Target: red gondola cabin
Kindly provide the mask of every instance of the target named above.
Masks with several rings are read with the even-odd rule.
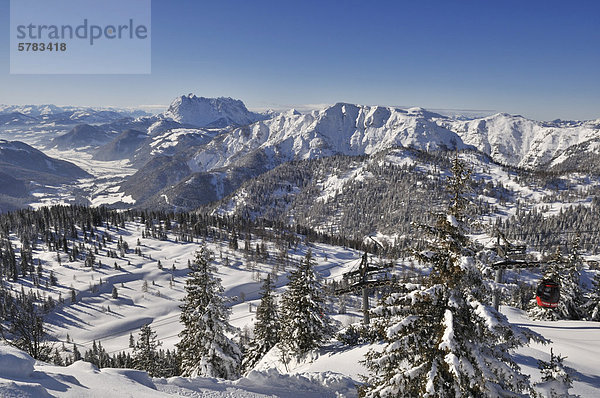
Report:
[[[537,304],[541,307],[548,308],[557,308],[560,296],[560,289],[559,285],[554,281],[549,279],[545,279],[540,282],[537,288],[536,297]]]

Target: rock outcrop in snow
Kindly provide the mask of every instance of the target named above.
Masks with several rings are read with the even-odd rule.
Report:
[[[223,127],[231,125],[246,125],[264,119],[265,116],[249,111],[242,101],[224,97],[216,98],[212,98],[198,97],[192,94],[179,97],[172,102],[167,110],[162,116],[166,119],[170,119],[178,123],[191,125],[199,127]]]

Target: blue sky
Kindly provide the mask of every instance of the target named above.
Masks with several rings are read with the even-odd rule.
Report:
[[[286,108],[341,102],[403,106],[420,106],[431,109],[477,109],[520,114],[536,119],[600,119],[600,5],[595,1],[371,1],[238,1],[152,0],[152,74],[145,75],[9,75],[9,0],[0,0],[0,97],[0,103],[18,104],[37,103],[101,106],[167,105],[175,96],[190,93],[205,96],[228,96],[241,99],[251,108]]]

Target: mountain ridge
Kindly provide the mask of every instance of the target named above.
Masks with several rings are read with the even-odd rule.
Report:
[[[405,109],[391,107],[355,105],[341,102],[321,110],[304,113],[289,111],[249,124],[214,130],[214,136],[205,135],[205,140],[188,141],[188,145],[179,145],[175,129],[168,129],[160,134],[161,140],[170,139],[171,149],[178,146],[182,149],[160,154],[169,156],[173,160],[147,163],[124,186],[124,193],[136,195],[126,189],[142,183],[150,175],[162,176],[150,181],[164,181],[155,187],[145,187],[147,203],[138,203],[143,206],[178,202],[178,197],[185,197],[185,203],[200,205],[207,201],[218,200],[236,190],[242,182],[289,161],[315,159],[337,155],[353,156],[370,155],[393,148],[410,148],[426,152],[441,150],[478,150],[498,163],[533,170],[541,167],[551,161],[557,163],[561,161],[560,154],[574,144],[587,151],[588,146],[580,144],[600,137],[600,129],[595,121],[575,122],[558,121],[541,123],[520,116],[503,113],[467,120],[459,120],[417,107]],[[191,186],[202,192],[200,201],[190,200]],[[149,144],[158,148],[163,144],[154,141]],[[155,189],[157,193],[149,195],[150,189]],[[154,130],[151,135],[158,137]]]
[[[600,164],[595,160],[600,150],[600,120],[539,122],[522,116],[502,113],[473,118],[460,118],[444,115],[418,107],[407,108],[359,105],[340,102],[322,109],[304,113],[293,110],[279,113],[260,114],[249,111],[241,100],[226,97],[206,98],[190,94],[175,98],[166,112],[151,116],[115,119],[113,114],[94,114],[92,119],[106,117],[104,124],[80,123],[66,133],[55,137],[46,147],[73,157],[72,151],[84,151],[96,161],[120,161],[133,171],[114,179],[108,197],[132,197],[137,207],[172,206],[189,209],[220,199],[234,192],[246,181],[290,161],[318,159],[339,155],[348,156],[369,156],[395,148],[408,148],[423,152],[477,150],[498,164],[532,170],[551,171],[557,173],[569,172],[600,173]],[[22,114],[7,114],[9,124],[13,115],[21,117],[29,126],[38,120]],[[53,136],[45,136],[47,143]]]

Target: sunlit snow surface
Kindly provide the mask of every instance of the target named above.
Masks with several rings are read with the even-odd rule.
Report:
[[[357,396],[354,383],[349,377],[329,372],[308,373],[301,375],[285,375],[274,370],[263,372],[253,371],[245,377],[235,381],[229,381],[210,378],[187,378],[177,377],[166,379],[152,379],[144,372],[127,369],[98,369],[91,364],[79,361],[67,367],[58,367],[38,362],[34,364],[34,360],[24,353],[9,347],[0,345],[0,388],[0,395],[4,398],[87,397],[159,397],[174,396],[223,398],[228,397],[254,398],[265,397],[306,398],[350,397]],[[14,372],[5,372],[5,369],[14,369]]]
[[[165,349],[172,349],[179,338],[179,306],[183,297],[187,262],[198,247],[198,243],[177,243],[171,234],[168,241],[141,238],[142,224],[127,223],[126,228],[109,232],[114,236],[118,234],[134,249],[138,238],[144,258],[129,252],[125,259],[113,259],[104,255],[103,249],[96,258],[104,265],[93,270],[62,259],[62,265],[58,264],[56,254],[39,245],[34,255],[43,261],[45,272],[53,270],[59,281],[58,286],[43,290],[57,301],[59,292],[65,300],[47,319],[50,334],[60,348],[67,339],[76,343],[81,352],[91,348],[93,340],[99,341],[110,354],[127,350],[130,332],[136,337],[142,324],[151,323]],[[332,342],[300,362],[283,365],[276,350],[268,354],[256,368],[257,372],[237,381],[226,381],[209,378],[189,379],[183,378],[149,379],[145,373],[131,370],[97,369],[87,363],[79,362],[67,368],[38,363],[31,372],[31,361],[20,353],[3,347],[0,351],[0,397],[41,397],[48,396],[71,397],[146,397],[172,395],[204,397],[317,397],[356,396],[355,386],[366,371],[360,363],[369,346],[349,347]],[[556,354],[567,356],[566,365],[576,370],[573,392],[585,397],[600,396],[600,323],[577,321],[543,322],[529,320],[520,310],[502,306],[502,311],[513,322],[530,327],[554,342],[549,346],[534,345],[515,352],[517,362],[538,382],[537,359],[548,360],[551,347]],[[231,298],[231,323],[238,328],[253,324],[259,297],[260,279],[270,272],[278,249],[271,243],[265,241],[271,260],[247,260],[242,251],[231,250],[226,244],[207,242],[215,256],[215,262],[227,296]],[[339,279],[344,272],[355,269],[360,261],[361,252],[322,244],[313,244],[312,249],[319,273],[328,280]],[[359,300],[351,298],[347,304],[348,314],[333,316],[343,325],[360,321]],[[305,255],[306,247],[301,245],[290,251],[290,261],[298,261]],[[277,292],[282,292],[287,281],[283,269],[276,280]],[[70,303],[70,287],[77,290],[77,303]],[[521,279],[534,281],[537,275],[522,274]],[[117,287],[119,298],[113,300],[111,293],[113,286]],[[106,248],[116,250],[116,238]],[[142,290],[143,280],[148,281],[148,292]],[[261,241],[253,239],[252,248]],[[115,260],[122,270],[114,269]],[[6,369],[21,369],[11,373]],[[163,270],[157,267],[160,259]],[[66,343],[68,351],[72,344]]]
[[[172,349],[177,341],[181,326],[178,319],[188,261],[198,244],[175,243],[173,235],[168,242],[141,238],[142,225],[129,223],[119,232],[133,249],[139,237],[144,258],[129,253],[125,259],[112,259],[100,253],[97,257],[104,266],[93,271],[63,258],[60,266],[54,253],[39,247],[34,256],[42,259],[46,272],[53,270],[60,284],[43,291],[57,300],[60,293],[67,302],[48,317],[49,331],[58,344],[67,340],[74,341],[82,352],[90,348],[93,340],[100,341],[110,354],[127,350],[130,332],[136,335],[143,324],[150,323],[166,349]],[[352,384],[366,371],[359,362],[369,347],[345,348],[332,343],[305,361],[284,366],[276,352],[269,353],[256,368],[260,371],[234,382],[203,378],[192,380],[181,378],[151,380],[145,373],[131,370],[95,369],[89,364],[80,362],[65,368],[35,363],[20,353],[4,347],[0,348],[0,397],[84,396],[99,397],[156,396],[175,395],[213,397],[307,397],[352,396],[356,394]],[[537,360],[548,360],[550,350],[567,357],[565,363],[576,370],[573,393],[586,397],[600,397],[600,325],[594,322],[572,321],[546,322],[530,320],[519,310],[503,306],[502,310],[512,322],[530,327],[554,342],[546,346],[534,345],[516,351],[517,362],[538,382]],[[588,138],[598,129],[591,124],[571,129],[558,146],[550,144],[556,132],[513,117],[509,120],[501,114],[484,119],[488,129],[485,135],[479,134],[479,122],[457,122],[453,125],[465,143],[474,145],[504,162],[528,166],[538,164],[541,159],[548,160],[566,146]],[[41,187],[33,193],[37,200],[32,206],[61,203],[83,203],[96,205],[134,202],[131,197],[118,192],[121,179],[136,172],[126,161],[99,162],[83,151],[45,150],[46,155],[70,161],[94,175],[95,179],[82,179],[75,190],[72,186]],[[226,293],[232,300],[231,324],[240,328],[252,324],[258,302],[260,282],[272,268],[272,263],[248,261],[240,251],[232,251],[225,245],[210,243]],[[323,138],[307,135],[287,136],[286,132],[293,128],[308,132],[317,119],[318,113],[304,116],[292,114],[254,125],[247,138],[242,137],[242,129],[234,131],[225,142],[232,152],[244,150],[246,143],[255,148],[276,142],[281,153],[297,153],[303,158],[327,151],[320,146]],[[388,130],[381,126],[385,108],[373,108],[360,114],[367,121],[365,131],[352,137],[353,129],[347,130],[349,142],[331,141],[331,148],[350,153],[373,153],[391,144],[424,144],[430,141],[417,134],[385,135]],[[471,158],[475,178],[501,183],[532,206],[550,216],[571,203],[542,201],[552,190],[521,184],[515,174],[492,163],[477,160],[475,155],[460,155]],[[336,247],[316,244],[313,249],[321,276],[339,279],[343,273],[358,266],[361,253]],[[330,174],[320,182],[318,200],[328,202],[348,181],[373,178],[362,164],[345,175]],[[208,150],[192,160],[198,170],[227,164],[226,153]],[[423,172],[428,166],[400,150],[394,150],[387,156],[376,161],[397,165],[414,165]],[[23,141],[40,146],[48,141],[45,131],[18,131]],[[501,203],[490,196],[480,198],[498,206],[500,217],[509,217],[517,211],[514,202]],[[599,181],[572,173],[568,178],[571,189],[581,190]],[[349,302],[348,314],[334,316],[343,324],[359,321],[358,302]],[[321,122],[325,128],[331,119],[349,114],[353,107],[341,105],[329,111],[330,115]],[[178,135],[166,136],[154,146],[156,150],[168,151],[184,133]],[[227,213],[244,204],[246,191],[238,191],[222,212]],[[398,129],[413,122],[406,117],[423,111],[414,109],[392,119]],[[534,281],[540,276],[524,271],[517,274],[508,272],[508,278]],[[302,258],[307,248],[302,246],[290,255],[295,262]],[[276,282],[280,294],[287,281],[282,271]],[[70,304],[70,287],[77,290],[77,303]],[[273,259],[278,251],[273,244],[266,243]],[[111,299],[112,286],[118,287],[119,299]],[[393,236],[377,235],[376,240],[393,240]],[[490,150],[501,146],[510,149],[504,153]],[[148,292],[142,292],[143,280],[148,281]],[[271,128],[271,136],[265,134],[265,123]],[[590,204],[588,197],[574,203]],[[116,251],[116,239],[107,247]],[[588,271],[583,279],[589,282],[592,273]],[[513,127],[520,124],[526,127],[518,131]],[[162,261],[163,269],[158,269],[157,260]],[[480,237],[484,243],[492,238]],[[116,261],[121,270],[113,269]]]
[[[523,311],[510,307],[502,307],[501,311],[507,316],[510,322],[530,328],[553,342],[547,345],[536,344],[520,349],[516,352],[516,360],[523,369],[524,373],[532,375],[532,379],[539,381],[540,375],[536,360],[550,361],[550,348],[552,348],[555,355],[566,357],[564,364],[575,370],[573,388],[569,393],[574,394],[579,394],[583,397],[600,397],[600,323],[584,321],[531,321]]]

